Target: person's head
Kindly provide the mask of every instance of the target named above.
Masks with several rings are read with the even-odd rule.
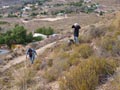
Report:
[[[78,23],[74,23],[74,26],[78,26],[79,24]]]

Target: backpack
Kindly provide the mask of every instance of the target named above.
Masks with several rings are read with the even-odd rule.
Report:
[[[29,48],[28,53],[30,57],[32,57],[33,51],[31,48]]]

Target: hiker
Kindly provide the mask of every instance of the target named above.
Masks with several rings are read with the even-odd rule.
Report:
[[[26,58],[27,60],[27,56],[28,54],[31,64],[33,64],[35,57],[35,55],[37,55],[36,51],[32,48],[29,47],[26,53]]]
[[[71,27],[74,28],[74,40],[77,45],[79,42],[78,38],[79,36],[79,29],[81,29],[80,25],[77,23],[76,23]]]

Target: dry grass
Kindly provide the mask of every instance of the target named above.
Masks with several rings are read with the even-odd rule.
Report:
[[[61,79],[60,80],[60,84],[61,90],[95,90],[96,87],[99,83],[99,79],[100,75],[104,75],[113,74],[116,67],[116,65],[114,61],[113,60],[109,60],[109,61],[104,59],[100,59],[93,57],[95,58],[92,58],[86,61],[81,62],[79,65],[70,70],[70,72],[67,72],[63,78]]]
[[[23,68],[16,71],[15,69],[13,75],[14,81],[12,82],[16,88],[18,90],[27,90],[27,89],[30,85],[34,83],[33,80],[33,78],[35,74],[34,70],[31,68]]]
[[[114,35],[113,36],[117,38],[118,35],[119,37],[120,33],[120,11],[118,14],[117,12],[115,19],[114,18],[109,28],[110,31],[113,32]]]
[[[98,25],[100,26],[94,25],[90,25],[86,30],[85,28],[82,32],[84,33],[80,34],[79,40],[80,38],[80,42],[84,42],[83,43],[87,42],[91,42],[93,39],[102,37],[103,36],[104,36],[108,29],[105,25]]]

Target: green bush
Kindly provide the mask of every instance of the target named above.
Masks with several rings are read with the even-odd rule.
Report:
[[[13,17],[19,17],[17,16],[12,14],[8,14],[8,17],[12,18]]]
[[[33,35],[31,31],[26,37],[26,42],[28,43],[33,41]]]
[[[4,21],[0,21],[0,25],[6,24],[10,24],[8,22]]]
[[[4,44],[5,42],[4,37],[3,39],[3,35],[0,35],[0,44]]]
[[[7,44],[10,48],[12,44],[25,44],[33,41],[33,37],[32,33],[29,33],[27,36],[27,30],[22,26],[16,25],[12,30],[8,31],[5,33],[0,35],[0,44]]]
[[[33,37],[34,42],[35,41],[40,41],[44,39],[40,36],[36,37]]]
[[[101,76],[112,74],[114,73],[116,66],[116,64],[114,60],[108,60],[97,58],[93,57],[95,58],[92,58],[88,60],[82,62],[77,66],[71,69],[69,73],[68,71],[61,79],[60,77],[60,90],[95,90],[96,86],[99,84],[100,80],[100,76],[103,75]]]
[[[2,16],[4,15],[0,15],[0,18],[4,17]]]
[[[47,27],[44,27],[40,28],[35,31],[36,33],[40,33],[46,35],[51,35],[55,32],[54,31],[51,27],[45,28]]]
[[[48,12],[44,12],[46,11],[42,12],[39,14],[46,15],[48,14]]]
[[[33,16],[34,17],[38,15],[38,13],[33,13],[35,12],[31,13],[30,17],[31,16]]]
[[[84,0],[80,0],[79,2],[73,2],[69,5],[77,6],[81,7],[83,4]]]

